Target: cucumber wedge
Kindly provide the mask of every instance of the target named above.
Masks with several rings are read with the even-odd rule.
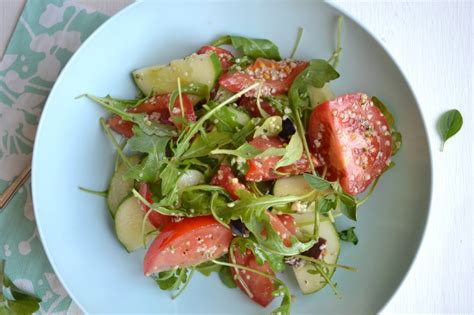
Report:
[[[310,86],[308,86],[308,92],[310,99],[311,104],[313,108],[325,102],[326,101],[331,100],[335,98],[335,96],[331,90],[328,83],[327,83],[321,88],[317,88]]]
[[[298,196],[306,194],[312,191],[311,187],[306,181],[302,175],[297,175],[299,176],[294,176],[283,178],[276,180],[274,185],[273,192],[275,196],[284,196],[293,195]]]
[[[293,267],[293,269],[296,279],[301,290],[304,294],[308,294],[316,292],[322,289],[327,283],[323,276],[320,273],[312,274],[307,271],[311,270],[315,270],[314,264],[306,262],[306,264]],[[321,221],[319,228],[320,237],[326,239],[326,256],[324,256],[323,261],[329,264],[336,264],[338,260],[340,251],[340,242],[338,234],[333,223],[328,220],[326,221]],[[335,271],[335,267],[327,267],[321,266],[325,271],[328,277],[331,278]]]
[[[112,176],[110,181],[108,193],[107,198],[107,202],[110,212],[114,217],[117,210],[117,208],[124,199],[124,198],[130,194],[133,188],[134,184],[134,179],[124,179],[123,176],[128,170],[127,164],[121,162]],[[140,162],[140,158],[137,156],[132,156],[128,158],[132,165],[136,165]]]
[[[193,54],[183,59],[174,60],[168,65],[157,65],[136,70],[131,74],[138,88],[142,91],[144,95],[148,95],[152,92],[159,95],[174,92],[177,88],[177,79],[179,76],[182,87],[191,83],[200,83],[208,86],[210,92],[220,74],[221,70],[220,62],[215,52],[201,55]]]
[[[184,189],[188,187],[194,186],[205,183],[205,178],[203,174],[199,171],[192,169],[188,169],[181,175],[177,181],[177,185],[179,193],[180,192]]]
[[[115,218],[115,229],[118,240],[122,243],[128,252],[131,252],[143,246],[142,224],[145,214],[138,199],[132,196],[125,199],[118,207]],[[146,220],[144,232],[147,234],[154,230],[153,226]]]

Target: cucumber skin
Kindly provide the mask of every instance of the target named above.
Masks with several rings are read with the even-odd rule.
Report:
[[[120,200],[116,202],[115,209],[111,203],[112,203],[110,195],[112,185],[115,177],[123,176],[129,168],[123,169],[127,166],[122,161],[112,175],[110,179],[109,184],[108,192],[106,203],[107,201],[107,206],[113,219],[117,210],[120,205],[129,195],[134,187],[134,180],[132,179],[124,180],[122,177],[122,181],[126,181],[131,184],[130,187],[130,191],[123,195],[123,196]],[[129,157],[129,161],[133,166],[139,163],[141,159],[135,155]]]
[[[141,205],[139,204],[139,200],[134,197],[134,196],[130,194],[126,197],[124,199],[118,207],[117,212],[118,213],[120,208],[125,205],[126,202],[129,202],[130,198],[134,200],[131,202],[136,202],[138,207],[136,211],[140,211],[143,215],[143,219],[146,213],[142,212]],[[114,229],[117,239],[121,245],[127,252],[128,253],[130,253],[138,249],[143,247],[144,246],[140,246],[136,248],[131,249],[126,246],[122,241],[119,235],[117,226],[118,224],[116,219],[114,222]],[[154,229],[150,222],[149,221],[145,223],[145,233],[150,233]],[[146,238],[148,242],[153,235],[150,235]]]

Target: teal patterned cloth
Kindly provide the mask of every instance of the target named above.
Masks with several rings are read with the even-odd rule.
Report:
[[[0,63],[0,191],[3,191],[30,161],[36,129],[45,100],[59,73],[71,56],[92,32],[108,18],[104,15],[85,8],[74,1],[64,0],[28,0],[7,49]],[[79,313],[78,309],[68,296],[52,269],[42,247],[36,227],[32,205],[30,182],[28,181],[18,192],[7,207],[0,212],[0,259],[6,259],[6,273],[18,287],[42,299],[40,313]]]

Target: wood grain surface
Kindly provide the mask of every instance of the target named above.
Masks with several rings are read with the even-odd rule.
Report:
[[[350,14],[378,38],[397,61],[411,84],[420,104],[429,135],[433,160],[434,180],[432,205],[428,225],[422,246],[410,271],[397,293],[382,312],[386,314],[414,313],[473,314],[473,283],[474,277],[473,252],[474,175],[473,171],[474,159],[473,105],[474,75],[473,70],[474,46],[474,4],[469,1],[424,1],[414,2],[382,1],[333,1],[341,8]],[[443,153],[439,152],[440,140],[435,127],[436,121],[443,112],[452,108],[460,109],[464,117],[464,126],[460,133],[448,142]],[[25,0],[0,0],[0,56],[4,50]],[[85,4],[111,15],[132,1],[126,0],[80,0]]]

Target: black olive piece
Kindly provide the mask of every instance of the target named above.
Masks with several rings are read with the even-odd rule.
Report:
[[[296,131],[295,127],[293,123],[290,119],[286,118],[288,119],[284,119],[282,123],[282,130],[279,134],[280,137],[287,140],[290,140],[291,137]]]
[[[245,237],[243,238],[249,237],[249,232],[244,223],[240,220],[231,220],[230,225],[232,233],[235,236],[240,236]]]
[[[320,259],[321,257],[321,255],[326,246],[327,241],[323,238],[319,238],[317,243],[312,246],[309,250],[303,253],[303,255],[311,257],[315,259]]]

